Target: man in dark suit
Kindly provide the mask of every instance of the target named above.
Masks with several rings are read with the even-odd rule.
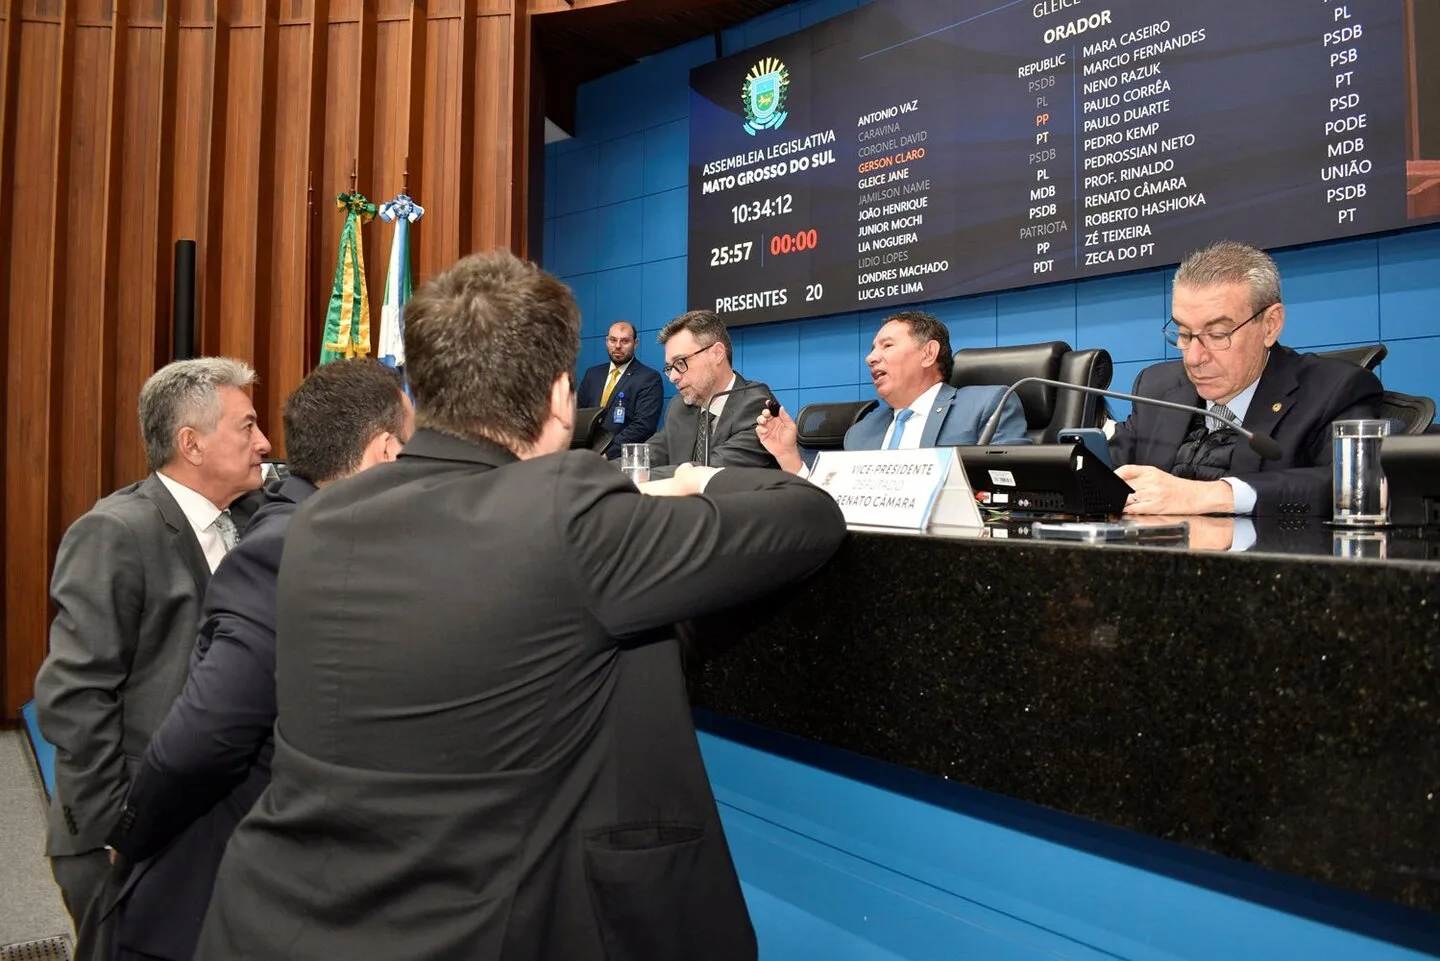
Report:
[[[57,612],[51,627],[49,653],[36,678],[37,716],[43,736],[55,746],[55,789],[51,802],[47,848],[53,872],[78,934],[76,957],[102,957],[109,951],[96,908],[111,866],[104,842],[119,819],[135,764],[182,685],[199,621],[200,602],[212,573],[248,521],[226,509],[261,483],[261,461],[270,450],[247,392],[256,375],[246,363],[226,358],[202,358],[171,363],[147,379],[139,398],[140,425],[152,474],[107,496],[69,526],[59,546],[52,581],[52,596]]]
[[[733,370],[733,345],[723,321],[711,310],[693,310],[673,319],[657,337],[667,353],[664,373],[676,386],[678,392],[669,405],[664,430],[649,439],[651,478],[661,479],[673,476],[677,465],[688,463],[724,466],[777,467],[774,457],[762,445],[755,431],[757,417],[773,395],[766,384],[747,380]],[[722,391],[744,391],[717,397]]]
[[[636,334],[635,326],[624,320],[611,324],[606,341],[610,362],[590,367],[582,378],[577,394],[577,403],[580,408],[604,407],[603,424],[612,437],[604,455],[611,460],[618,458],[622,444],[646,442],[658,428],[663,397],[663,386],[659,373],[635,358]],[[623,422],[616,423],[617,411],[622,405],[623,398]]]
[[[1195,415],[1137,403],[1126,421],[1118,425],[1109,447],[1118,473],[1134,489],[1125,512],[1137,514],[1328,514],[1331,503],[1332,421],[1342,419],[1379,417],[1383,388],[1374,373],[1348,362],[1299,353],[1278,343],[1285,319],[1278,268],[1267,254],[1251,246],[1227,241],[1214,244],[1187,257],[1176,273],[1167,339],[1182,352],[1182,360],[1147,367],[1138,375],[1132,393],[1196,407]],[[1249,430],[1270,435],[1283,449],[1279,460],[1262,460],[1239,434],[1205,418],[1202,411],[1216,410],[1234,415]]]
[[[152,739],[134,777],[120,823],[110,835],[110,843],[133,867],[120,896],[115,931],[118,961],[191,961],[217,868],[231,833],[269,783],[270,739],[275,720],[275,589],[286,529],[299,504],[328,484],[396,458],[413,429],[413,413],[397,372],[372,359],[350,359],[318,366],[287,399],[283,417],[289,476],[265,489],[265,499],[238,545],[215,571],[204,600],[203,618],[185,686]]]
[[[872,341],[872,350],[866,359],[881,404],[847,430],[843,443],[846,450],[908,449],[973,445],[1006,391],[1005,386],[973,386],[957,388],[947,383],[954,366],[948,329],[937,317],[920,311],[904,311],[888,317]],[[762,411],[757,421],[757,435],[786,472],[806,474],[807,466],[798,444],[798,433],[793,419],[782,408],[777,416]],[[1030,444],[1023,407],[1017,396],[1008,397],[993,442],[999,444]]]
[[[780,471],[686,467],[664,483],[683,496],[649,496],[593,453],[571,450],[579,315],[569,288],[538,268],[503,253],[470,256],[426,284],[407,304],[407,363],[419,430],[398,461],[320,491],[300,507],[287,533],[278,589],[277,715],[271,785],[234,833],[222,862],[196,954],[197,961],[258,959],[411,958],[429,961],[744,961],[757,957],[754,936],[698,748],[671,623],[768,596],[816,570],[844,539],[843,519],[828,494]],[[517,337],[534,348],[517,357],[509,346]]]

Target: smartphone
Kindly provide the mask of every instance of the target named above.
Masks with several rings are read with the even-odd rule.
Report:
[[[1108,447],[1108,441],[1101,429],[1095,428],[1077,428],[1058,431],[1057,439],[1059,443],[1070,443],[1081,442],[1108,468],[1113,470]]]

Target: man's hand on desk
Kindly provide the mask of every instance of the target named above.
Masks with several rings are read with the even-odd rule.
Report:
[[[724,468],[699,466],[687,462],[678,466],[673,477],[643,483],[637,486],[642,494],[653,496],[680,496],[703,493],[708,480]]]
[[[781,406],[778,416],[772,416],[768,410],[762,411],[756,421],[756,434],[763,446],[777,461],[781,469],[789,473],[796,474],[800,473],[804,463],[799,451],[797,426],[788,413]]]
[[[1135,492],[1127,498],[1124,514],[1171,514],[1186,515],[1209,514],[1229,514],[1234,512],[1234,490],[1226,481],[1198,481],[1181,479],[1152,466],[1124,465],[1115,470],[1116,475],[1129,484]]]

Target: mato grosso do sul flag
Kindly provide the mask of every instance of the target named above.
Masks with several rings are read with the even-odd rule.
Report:
[[[410,265],[409,226],[424,216],[425,210],[404,192],[380,206],[378,215],[383,221],[395,223],[385,289],[377,354],[379,360],[391,367],[403,370],[405,363],[403,308],[413,292]]]

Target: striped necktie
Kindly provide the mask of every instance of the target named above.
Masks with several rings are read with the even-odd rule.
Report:
[[[1234,414],[1226,405],[1217,403],[1210,407],[1210,412],[1229,419],[1235,420]],[[1231,429],[1228,424],[1210,418],[1206,418],[1206,426],[1211,432],[1219,430],[1226,430]]]

